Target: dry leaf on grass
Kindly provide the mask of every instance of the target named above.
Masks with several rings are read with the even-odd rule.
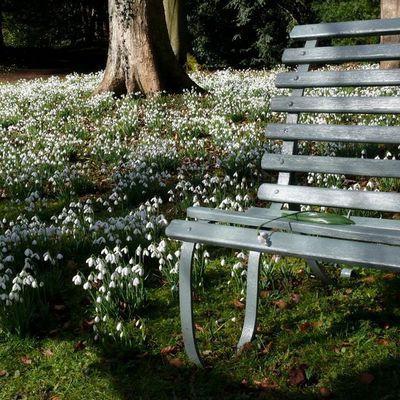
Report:
[[[367,284],[372,284],[376,282],[376,277],[372,276],[369,276],[365,277],[361,279],[362,281],[363,282]]]
[[[383,275],[383,279],[387,281],[390,281],[396,278],[397,275],[394,273],[388,273]]]
[[[307,365],[303,364],[299,365],[301,366],[291,368],[289,372],[289,383],[292,385],[300,386],[306,382],[306,374],[305,372],[307,368]]]
[[[391,342],[387,339],[383,338],[379,338],[377,341],[377,344],[383,346],[388,347],[386,346],[390,346]]]
[[[163,357],[164,356],[171,354],[175,354],[178,350],[179,349],[175,346],[167,346],[162,349],[161,349],[160,353]]]
[[[235,308],[240,309],[238,310],[243,310],[245,308],[245,304],[242,302],[238,300],[234,300],[233,305],[234,303]]]
[[[328,389],[324,387],[323,387],[321,388],[320,388],[319,392],[321,396],[321,397],[326,398],[328,398],[332,396],[332,392]]]
[[[375,378],[373,374],[369,372],[362,372],[358,377],[358,381],[363,384],[369,385],[370,384],[374,381]]]
[[[184,361],[182,359],[178,358],[173,358],[169,360],[168,359],[169,365],[170,365],[177,368],[182,368],[180,367],[184,366]]]
[[[257,389],[265,391],[268,390],[275,390],[279,388],[279,387],[280,386],[269,378],[267,377],[259,381],[256,380],[253,382]]]
[[[5,370],[0,369],[0,377],[4,377],[8,375],[7,371]]]
[[[300,294],[296,293],[292,293],[290,297],[293,303],[298,304],[300,302],[300,298],[301,298]]]
[[[198,324],[195,324],[195,327],[196,331],[203,332],[204,332],[205,328]]]
[[[51,357],[54,356],[54,352],[53,354],[52,350],[48,349],[43,349],[45,350],[41,350],[43,351],[41,352],[43,356],[47,357]]]
[[[288,303],[284,300],[277,300],[279,301],[275,301],[274,303],[277,307],[278,309],[282,310],[286,310],[288,307]]]
[[[84,350],[86,346],[84,342],[84,341],[81,340],[79,341],[78,342],[74,344],[74,352],[76,352]]]
[[[250,351],[253,347],[253,344],[250,342],[245,343],[242,347],[241,346],[238,352],[240,354]]]
[[[315,329],[321,326],[322,324],[323,323],[319,321],[315,321],[313,322],[306,322],[299,325],[299,330],[302,332],[312,329]]]
[[[31,365],[32,363],[32,359],[30,357],[26,356],[22,356],[21,358],[21,362],[25,365]]]
[[[258,356],[264,356],[270,353],[271,350],[273,345],[273,342],[269,342],[262,350],[258,352]]]

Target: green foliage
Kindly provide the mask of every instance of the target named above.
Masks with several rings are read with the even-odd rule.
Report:
[[[81,42],[92,42],[96,40],[104,41],[105,37],[105,27],[107,19],[106,11],[107,7],[107,0],[102,0],[95,2],[88,0],[79,1],[75,0],[66,2],[58,0],[3,0],[4,39],[6,46],[19,47],[47,47],[71,45],[75,45]]]
[[[270,0],[216,0],[212,1],[190,0],[189,29],[191,35],[193,51],[200,63],[210,68],[233,67],[244,68],[270,66],[278,63],[283,49],[287,43],[289,31],[294,24],[309,20],[308,8],[310,4],[310,0],[298,1],[283,1],[278,3]]]
[[[355,20],[372,19],[379,18],[380,8],[380,1],[378,0],[313,0],[312,9],[315,13],[315,22],[331,22]]]

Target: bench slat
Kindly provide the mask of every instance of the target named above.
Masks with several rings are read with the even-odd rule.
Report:
[[[400,161],[394,160],[382,160],[340,157],[317,156],[295,155],[290,155],[265,153],[262,159],[261,165],[264,170],[269,170],[289,172],[305,172],[324,173],[352,175],[362,176],[400,178]]]
[[[333,23],[310,24],[306,25],[295,26],[292,30],[290,34],[291,39],[296,40],[304,40],[330,38],[355,37],[368,36],[377,35],[375,36],[400,34],[400,18],[394,18],[392,19],[380,19],[361,21],[353,21]]]
[[[351,216],[351,218],[356,224],[356,226],[359,226],[363,228],[377,228],[382,231],[395,234],[399,233],[400,229],[400,220],[388,219],[377,218],[371,217],[365,217]],[[265,214],[269,212],[270,208],[251,207],[245,211],[245,214],[251,216],[255,216],[260,218],[264,218]],[[275,212],[279,212],[282,210],[274,211]],[[349,227],[354,225],[346,225]]]
[[[297,233],[309,234],[337,238],[395,245],[400,245],[400,221],[387,220],[368,218],[352,217],[355,225],[327,225],[295,221],[283,219],[276,220],[262,226],[266,228],[276,228]],[[245,212],[241,212],[207,208],[205,207],[189,207],[186,214],[190,218],[196,218],[202,220],[256,227],[268,221],[282,216],[282,212],[268,209],[254,208]],[[378,224],[383,221],[388,224],[390,228],[384,226],[383,228]]]
[[[273,232],[268,246],[259,243],[256,229],[235,227],[223,225],[213,225],[202,222],[172,220],[166,230],[166,234],[173,239],[185,241],[246,250],[306,258],[330,262],[352,264],[397,270],[400,266],[400,248],[382,244],[375,244],[301,235],[293,233]]]
[[[281,203],[306,204],[308,205],[325,206],[340,208],[373,210],[381,212],[400,212],[400,194],[392,192],[380,192],[362,191],[340,190],[300,186],[269,184],[262,184],[258,191],[258,197],[263,200]]]
[[[301,73],[299,72],[288,72],[278,74],[275,83],[276,87],[281,88],[301,88],[324,87],[344,87],[367,86],[383,86],[400,85],[400,69],[394,69],[390,70],[363,70],[341,71],[322,71]]]
[[[400,60],[400,44],[377,44],[375,45],[361,45],[353,46],[331,47],[320,47],[309,49],[296,48],[286,49],[283,54],[282,58],[282,62],[289,65],[298,64],[316,64],[335,63],[333,64],[348,62],[363,61]]]
[[[266,131],[266,135],[268,139],[289,140],[309,140],[329,142],[330,141],[370,143],[393,144],[400,144],[400,127],[394,126],[371,126],[349,125],[335,125],[321,124],[317,125],[295,124],[269,124]]]
[[[400,97],[391,97],[387,96],[375,97],[292,97],[282,96],[271,99],[271,110],[278,112],[301,113],[299,112],[322,113],[344,113],[367,114],[400,114]]]

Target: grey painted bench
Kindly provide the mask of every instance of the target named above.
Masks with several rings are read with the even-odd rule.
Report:
[[[298,65],[296,72],[287,72],[279,74],[276,80],[277,87],[292,88],[292,95],[273,98],[270,106],[273,111],[288,113],[286,122],[282,124],[269,124],[266,135],[271,139],[283,141],[282,154],[265,154],[262,160],[262,167],[266,170],[280,171],[276,184],[265,183],[260,186],[257,197],[273,204],[268,208],[252,208],[243,213],[198,207],[192,207],[187,210],[188,221],[173,220],[167,228],[167,236],[183,241],[180,264],[179,281],[181,321],[185,346],[188,356],[195,363],[201,366],[202,362],[196,343],[192,303],[192,260],[196,243],[240,249],[249,250],[245,319],[238,348],[252,340],[256,325],[260,263],[261,253],[278,254],[306,259],[314,275],[324,281],[329,280],[320,262],[329,262],[398,271],[400,267],[400,221],[392,219],[357,217],[351,218],[355,223],[351,225],[327,225],[281,219],[266,224],[263,228],[270,233],[268,245],[260,243],[256,228],[266,221],[282,216],[282,203],[289,203],[294,211],[300,205],[317,205],[332,208],[358,209],[394,213],[400,213],[400,194],[396,192],[386,192],[343,190],[294,185],[294,172],[311,172],[380,177],[400,178],[400,161],[299,155],[297,153],[297,141],[376,143],[387,145],[400,143],[400,128],[395,126],[375,126],[312,124],[299,124],[300,113],[400,114],[400,98],[387,96],[377,97],[313,97],[305,95],[305,88],[373,86],[391,86],[400,84],[400,70],[392,70],[310,71],[310,65],[400,59],[400,44],[317,47],[319,39],[400,34],[400,19],[391,19],[296,26],[291,33],[293,41],[305,41],[305,47],[288,49],[283,54],[283,63]]]

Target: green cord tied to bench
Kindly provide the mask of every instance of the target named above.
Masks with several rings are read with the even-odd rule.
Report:
[[[292,220],[300,222],[304,222],[320,224],[335,225],[347,225],[354,224],[354,221],[347,217],[342,215],[331,213],[325,213],[309,211],[303,211],[292,213],[283,211],[281,216],[264,222],[258,226],[257,231],[257,237],[259,242],[268,246],[271,244],[270,240],[270,236],[275,231],[261,231],[261,228],[267,224],[277,220],[286,219]],[[290,228],[290,222],[289,225]]]

